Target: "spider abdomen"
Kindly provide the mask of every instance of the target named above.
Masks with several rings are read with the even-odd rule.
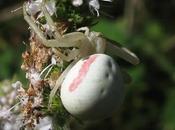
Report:
[[[120,105],[123,99],[124,92],[123,81],[119,67],[112,57],[109,56],[104,54],[94,54],[85,59],[85,58],[76,63],[68,73],[61,87],[61,99],[63,104],[67,111],[73,115],[74,116],[84,120],[91,120],[102,119],[111,115]]]

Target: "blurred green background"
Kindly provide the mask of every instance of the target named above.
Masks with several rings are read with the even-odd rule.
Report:
[[[175,0],[116,0],[112,5],[112,7],[102,6],[103,12],[100,13],[106,16],[99,20],[99,23],[95,26],[92,29],[102,33],[107,37],[119,42],[124,46],[129,48],[139,56],[141,62],[138,66],[133,66],[121,60],[118,60],[120,66],[129,72],[133,79],[132,83],[126,86],[126,96],[122,107],[116,115],[115,118],[107,119],[103,125],[97,126],[90,129],[99,130],[154,130],[175,130]],[[28,27],[21,14],[21,10],[11,13],[11,11],[22,5],[21,0],[0,0],[0,74],[0,82],[6,79],[17,79],[25,83],[25,74],[20,70],[21,60],[21,53],[24,52],[27,47],[29,34]]]

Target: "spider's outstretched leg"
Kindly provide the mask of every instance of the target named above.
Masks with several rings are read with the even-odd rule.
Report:
[[[56,29],[55,24],[50,15],[47,9],[44,5],[44,0],[41,5],[42,7],[41,8],[43,13],[45,17],[47,22],[52,29],[53,27],[53,29],[55,32],[55,39],[57,40],[61,39],[62,36],[61,35],[57,30],[57,27]]]
[[[48,43],[47,44],[47,40],[44,36],[40,29],[39,30],[32,18],[28,16],[27,12],[26,11],[26,3],[24,3],[23,8],[23,12],[24,18],[30,26],[35,32],[37,35],[42,41],[45,46],[50,47]]]
[[[114,41],[107,39],[106,42],[107,40],[106,49],[106,53],[110,55],[117,56],[118,56],[134,65],[140,64],[139,63],[140,61],[138,57],[132,52],[128,49],[124,47],[123,47],[118,43],[115,41]]]
[[[61,74],[57,80],[55,86],[51,91],[49,101],[49,108],[52,102],[52,100],[56,93],[59,88],[60,88],[63,81],[69,71],[75,64],[79,59],[75,60],[61,73]]]
[[[83,33],[87,36],[89,36],[90,32],[90,31],[88,27],[80,27],[82,28],[78,28],[77,31],[84,31],[86,33]]]
[[[102,34],[98,32],[93,32],[95,31],[90,32],[90,29],[87,27],[82,27],[76,30],[79,31],[84,31],[84,33],[88,38],[91,42],[91,44],[93,47],[94,49],[95,47],[95,53],[104,53],[106,48],[106,40],[100,36],[102,35]]]
[[[51,40],[46,39],[44,35],[43,34],[43,33],[37,26],[34,21],[31,17],[31,16],[28,15],[26,11],[26,3],[24,3],[23,8],[23,10],[24,18],[37,35],[42,42],[46,47],[80,47],[82,43],[83,44],[85,43],[89,44],[86,42],[90,42],[86,36],[82,33],[81,32],[77,32],[69,33],[64,35],[59,39],[49,39]]]
[[[88,27],[82,27],[77,30],[79,31],[84,31],[86,36],[88,36],[91,41],[95,43],[93,44],[96,45],[96,51],[102,53],[106,50],[106,53],[118,56],[123,59],[135,65],[139,63],[139,58],[132,52],[126,48],[121,46],[120,44],[107,38],[103,37],[100,33],[96,32],[90,32]]]

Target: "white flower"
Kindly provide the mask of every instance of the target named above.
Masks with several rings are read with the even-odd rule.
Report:
[[[55,64],[56,66],[57,62],[54,56],[52,56],[51,60],[51,64],[50,64],[43,69],[39,76],[40,78],[44,72],[48,69],[48,70],[45,76],[44,75],[44,80],[46,78],[54,66]]]
[[[22,83],[20,81],[16,81],[16,82],[12,84],[12,87],[16,90],[20,89],[22,87]]]
[[[27,74],[26,72],[26,79],[27,77],[30,81],[30,82],[33,86],[37,86],[37,84],[41,81],[40,74],[38,72],[37,73],[35,69],[31,69]]]
[[[41,8],[42,6],[42,2],[44,1],[40,0],[34,0],[36,1],[32,0],[28,2],[27,5],[26,11],[31,15],[35,15],[42,10]],[[55,1],[53,0],[47,0],[45,3],[45,7],[46,7],[50,15],[52,15],[56,12]],[[39,17],[43,16],[42,12],[39,16]]]
[[[10,110],[12,109],[8,110],[5,108],[4,108],[0,110],[0,119],[7,119],[9,116],[10,118],[11,112]]]
[[[88,0],[88,2],[89,8],[92,13],[94,13],[94,9],[96,11],[97,15],[98,16],[99,16],[99,12],[100,6],[99,0]],[[82,5],[83,4],[83,0],[72,0],[72,5],[76,7],[78,7]],[[112,0],[102,0],[100,1],[108,2],[112,2]]]
[[[54,65],[58,64],[57,63],[56,59],[54,59],[56,58],[52,56],[51,60],[51,64]]]
[[[42,95],[41,94],[36,97],[34,97],[34,101],[32,105],[33,108],[38,107],[40,107],[43,101]]]
[[[97,14],[98,17],[99,15],[99,11],[100,7],[99,0],[90,0],[89,3],[89,7],[91,12],[93,13],[94,11],[95,10]],[[107,2],[112,2],[112,0],[101,0]]]
[[[40,118],[40,123],[38,124],[36,124],[35,130],[52,130],[52,119],[49,117],[47,116],[45,117],[41,119]]]
[[[89,7],[91,12],[93,12],[94,9],[97,13],[97,16],[99,16],[99,11],[98,10],[100,9],[100,5],[98,0],[90,0],[89,3]]]
[[[11,112],[14,108],[20,104],[20,102],[19,102],[10,108],[3,107],[0,111],[0,120],[2,118],[3,119],[7,119],[11,116],[12,112]]]
[[[72,5],[76,7],[78,7],[82,5],[83,4],[83,0],[72,0]]]
[[[42,25],[45,31],[45,33],[44,31],[45,36],[54,37],[54,32],[53,34],[54,30],[52,27],[50,27],[47,23],[43,25]]]
[[[4,105],[5,104],[7,103],[7,98],[5,97],[0,97],[0,104]]]
[[[26,10],[30,15],[34,15],[41,10],[41,4],[42,0],[35,0],[37,1],[30,0],[32,1],[28,1]]]
[[[52,14],[56,13],[56,5],[55,0],[51,0],[46,2],[46,7],[50,15],[54,15]]]

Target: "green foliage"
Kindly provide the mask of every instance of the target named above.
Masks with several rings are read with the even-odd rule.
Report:
[[[0,55],[0,62],[1,60],[0,68],[4,68],[2,69],[1,70],[0,77],[4,77],[8,78],[9,75],[10,77],[11,72],[10,72],[11,70],[9,68],[11,63],[12,64],[13,57],[14,51],[11,47],[6,44],[8,43],[4,43],[6,42],[2,40],[0,41],[1,43],[0,49],[1,47],[0,51],[3,53]]]
[[[16,18],[6,22],[0,23],[0,62],[1,60],[0,67],[0,81],[6,79],[12,79],[13,76],[17,76],[19,81],[20,80],[26,82],[24,73],[20,68],[22,60],[21,55],[21,54],[24,50],[26,46],[23,44],[22,43],[23,40],[21,39],[27,34],[23,33],[24,26],[23,22],[21,22],[21,18]],[[22,24],[23,26],[21,26]]]
[[[116,23],[116,21],[113,21],[105,19],[100,19],[98,24],[93,27],[92,26],[92,30],[94,30],[98,32],[101,31],[104,36],[115,41],[117,41],[122,44],[123,43],[124,43],[127,37],[125,33],[125,21],[124,23],[123,19],[118,19]]]
[[[42,108],[42,112],[43,111],[45,115],[50,115],[48,116],[52,117],[52,123],[54,130],[62,130],[65,125],[67,122],[70,116],[70,115],[64,108],[61,101],[59,96],[57,95],[54,96],[51,104],[49,108],[48,109],[49,99],[50,89],[49,87],[45,87],[43,95],[44,99],[44,107]]]
[[[55,96],[53,100],[53,101],[52,105],[50,109],[51,109],[51,115],[53,123],[53,128],[55,128],[55,130],[63,128],[67,122],[70,116],[70,115],[64,108],[59,97],[57,96]]]
[[[171,89],[169,89],[171,90],[167,92],[167,101],[165,105],[164,112],[163,116],[162,114],[163,118],[162,122],[164,125],[164,130],[175,130],[175,110],[174,112],[175,106],[175,99],[174,101],[175,97],[175,89],[173,88]]]
[[[88,6],[85,5],[80,7],[74,7],[71,2],[71,0],[57,0],[56,5],[57,10],[55,20],[67,23],[69,25],[69,29],[68,32],[71,31],[75,31],[77,28],[85,26],[90,26],[94,24],[95,24],[95,17],[94,17],[90,14]]]
[[[23,80],[26,78],[24,78],[24,74],[20,69],[21,59],[21,55],[20,51],[18,51],[16,52],[14,48],[8,44],[7,43],[5,40],[1,39],[1,36],[0,39],[0,62],[1,60],[0,67],[0,80],[7,79],[11,78],[16,75],[19,78]],[[14,73],[18,70],[20,72],[16,73]],[[19,62],[16,62],[17,61]]]

